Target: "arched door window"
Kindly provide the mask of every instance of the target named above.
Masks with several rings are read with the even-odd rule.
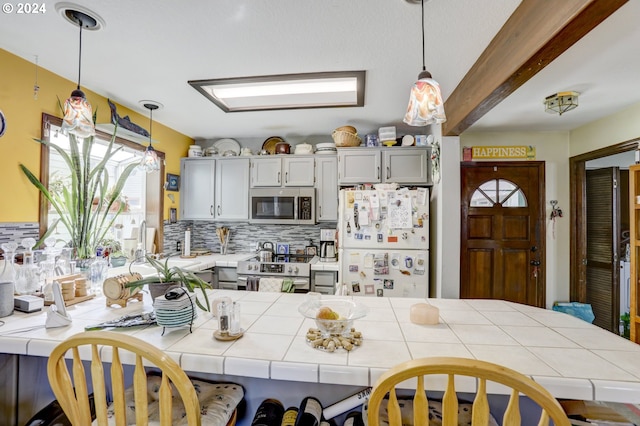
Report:
[[[471,198],[470,207],[493,207],[497,205],[504,207],[527,207],[527,201],[524,193],[517,185],[510,181],[502,179],[492,179],[481,184],[474,192]]]

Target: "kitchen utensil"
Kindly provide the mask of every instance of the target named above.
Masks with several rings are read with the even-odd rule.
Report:
[[[289,154],[290,152],[290,144],[284,141],[280,142],[278,142],[275,146],[275,153],[278,154]]]
[[[340,131],[344,131],[352,134],[357,135],[357,131],[355,127],[351,126],[342,126],[337,128],[334,130]]]
[[[241,149],[240,156],[249,156],[253,154],[251,149],[247,147],[245,147]]]
[[[355,147],[360,145],[362,141],[360,137],[353,133],[342,130],[337,130],[337,129],[333,131],[332,136],[334,140],[337,147]]]
[[[235,151],[231,150],[227,150],[223,152],[222,156],[225,157],[237,156],[238,155]]]
[[[191,145],[188,150],[188,157],[199,157],[203,156],[203,154],[202,147],[201,147],[198,145]]]
[[[270,152],[266,149],[261,149],[258,154],[259,155],[270,155]]]
[[[306,143],[302,143],[295,146],[294,154],[311,154],[313,153],[313,149],[311,145]]]
[[[285,142],[283,138],[275,136],[273,136],[268,138],[263,142],[262,149],[268,150],[269,154],[274,155],[275,153],[275,148],[277,143],[281,142]]]
[[[229,228],[225,227],[220,227],[216,228],[216,233],[218,237],[220,243],[221,249],[221,254],[226,254],[229,240],[230,232]]]
[[[402,138],[401,146],[411,146],[414,144],[415,140],[413,136],[411,135],[404,135]]]
[[[213,145],[218,151],[224,153],[227,151],[233,151],[236,155],[240,154],[240,144],[235,139],[226,138],[220,139],[214,142]]]

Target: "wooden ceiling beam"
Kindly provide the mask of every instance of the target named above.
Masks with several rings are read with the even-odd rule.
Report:
[[[449,136],[458,136],[495,106],[527,81],[629,0],[523,0],[446,101],[444,105],[448,120],[443,125],[443,134]]]

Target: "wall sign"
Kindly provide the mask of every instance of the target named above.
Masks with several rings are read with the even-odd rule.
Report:
[[[463,147],[463,161],[489,160],[502,159],[521,159],[532,160],[536,157],[535,147],[531,146],[475,146],[471,147]]]

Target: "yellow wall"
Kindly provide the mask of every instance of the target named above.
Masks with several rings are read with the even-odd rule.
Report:
[[[7,123],[6,133],[0,139],[0,222],[38,222],[38,192],[28,181],[20,170],[18,164],[23,163],[37,175],[40,165],[40,145],[32,140],[41,136],[41,118],[42,112],[61,117],[58,100],[64,101],[77,84],[41,68],[38,71],[38,84],[40,88],[36,101],[33,95],[33,88],[35,77],[35,65],[0,48],[0,109],[4,113]],[[154,122],[153,130],[154,148],[166,154],[166,173],[180,174],[180,158],[186,156],[189,146],[193,143],[192,139],[161,124]],[[97,123],[110,123],[110,111],[106,98],[82,87],[97,116]],[[134,122],[148,128],[149,117],[121,106],[117,105],[119,115],[129,115]],[[175,192],[176,203],[172,205],[165,193],[165,207],[164,218],[169,219],[169,207],[179,207],[179,193]]]

